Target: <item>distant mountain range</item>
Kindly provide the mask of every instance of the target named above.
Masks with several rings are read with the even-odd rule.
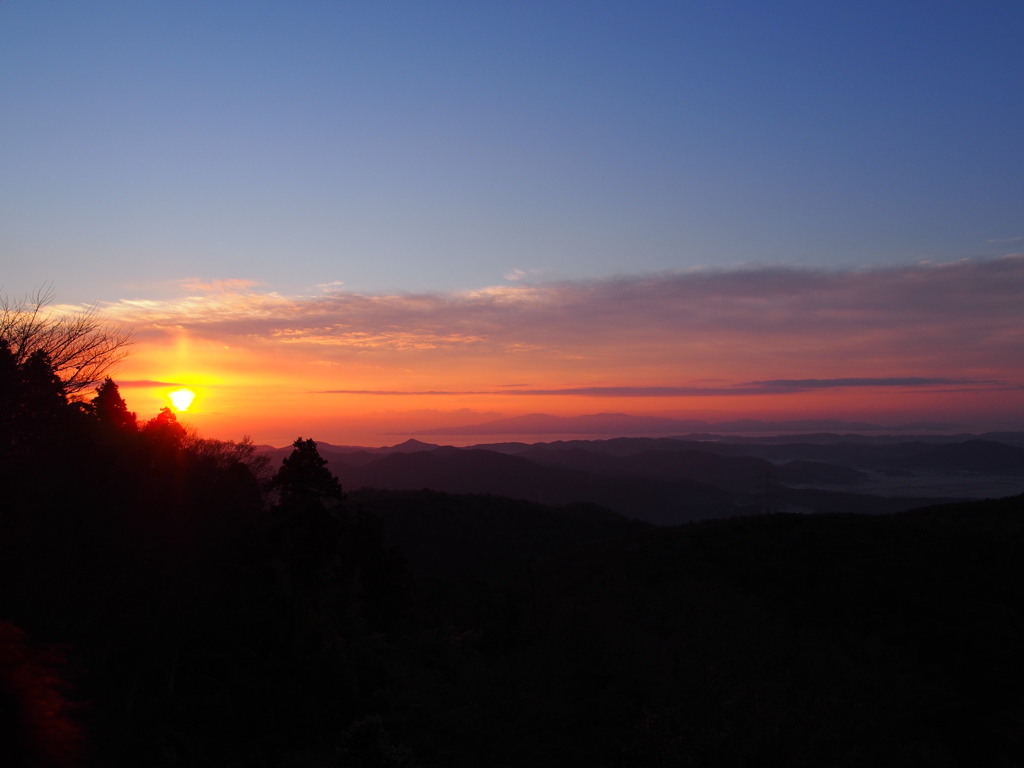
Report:
[[[389,491],[429,490],[454,494],[485,494],[549,505],[596,504],[629,518],[662,525],[772,511],[889,513],[955,499],[1006,496],[1024,491],[1024,433],[1006,433],[1004,442],[967,436],[900,440],[891,436],[854,439],[850,436],[820,434],[791,438],[792,442],[737,439],[622,438],[534,443],[502,443],[459,448],[409,440],[393,446],[374,448],[318,444],[319,451],[347,490],[372,488]],[[277,463],[290,453],[291,448],[263,449]]]
[[[911,430],[938,431],[957,429],[957,424],[919,422],[895,426],[886,426],[865,422],[849,422],[835,419],[793,420],[775,422],[747,419],[718,422],[708,422],[702,420],[630,415],[621,413],[606,413],[568,417],[537,413],[494,420],[480,424],[438,428],[415,432],[421,436],[518,434],[525,435],[564,434],[597,435],[648,434],[666,434],[713,431],[727,433],[753,432],[758,433],[836,431],[866,432],[875,431],[907,431]],[[388,435],[399,435],[404,433],[384,433]]]

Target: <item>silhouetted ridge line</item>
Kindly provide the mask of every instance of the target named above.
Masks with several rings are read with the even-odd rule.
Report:
[[[490,435],[513,434],[532,435],[555,434],[669,434],[691,432],[746,432],[761,433],[849,431],[854,432],[867,432],[925,430],[948,431],[958,426],[945,423],[915,423],[893,426],[886,426],[864,422],[847,422],[836,419],[812,420],[795,420],[776,422],[748,419],[719,422],[661,417],[636,416],[619,413],[598,414],[570,417],[562,417],[545,414],[531,414],[500,419],[478,424],[437,428],[417,431],[420,436],[463,435]]]

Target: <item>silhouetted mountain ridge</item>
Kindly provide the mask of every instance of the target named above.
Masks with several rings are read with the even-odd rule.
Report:
[[[849,422],[837,419],[793,420],[775,422],[752,419],[711,422],[695,419],[678,419],[666,417],[638,416],[621,413],[604,413],[567,417],[535,413],[499,419],[483,423],[423,430],[416,433],[424,436],[521,434],[526,435],[559,434],[603,434],[709,432],[783,432],[848,430],[860,431],[948,430],[957,426],[943,423],[913,423],[896,426],[886,426],[865,422]]]
[[[597,453],[574,447],[554,449],[535,447],[516,455],[547,465],[567,467],[583,471],[604,473],[614,476],[676,481],[684,480],[703,483],[746,493],[755,493],[758,479],[774,466],[769,462],[758,458],[723,456],[691,449],[681,445],[673,451],[656,450],[639,453]]]

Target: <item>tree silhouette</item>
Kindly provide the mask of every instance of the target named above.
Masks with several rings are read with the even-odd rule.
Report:
[[[138,429],[136,413],[129,411],[125,402],[119,393],[117,385],[110,377],[106,377],[103,382],[96,390],[96,395],[91,404],[95,415],[102,425],[120,431],[134,432]]]
[[[293,444],[293,452],[284,459],[281,467],[274,477],[272,484],[280,490],[282,505],[291,505],[296,503],[313,501],[328,502],[339,502],[345,498],[339,481],[327,468],[327,461],[321,457],[313,440],[299,437]]]
[[[20,398],[20,371],[6,341],[0,338],[0,446],[5,441],[12,431],[17,417],[17,402]]]
[[[73,417],[77,415],[69,405],[63,383],[54,371],[48,355],[39,349],[23,361],[18,361],[4,341],[0,338],[0,447],[22,453],[16,457],[13,453],[7,459],[26,459],[25,450],[33,451],[46,443],[62,438]]]
[[[96,383],[127,355],[132,341],[132,332],[119,325],[103,322],[95,305],[77,313],[53,314],[45,309],[54,299],[52,288],[43,288],[21,299],[11,299],[5,295],[0,295],[0,340],[7,342],[16,362],[23,365],[35,352],[46,352],[55,372],[64,383],[66,392],[73,396]]]
[[[181,446],[187,435],[186,429],[178,422],[176,417],[169,407],[163,407],[157,416],[147,422],[142,429],[143,434],[162,446],[177,448]]]
[[[49,356],[44,350],[37,350],[31,354],[21,367],[22,411],[28,419],[46,420],[57,414],[67,404],[65,387],[55,371]]]

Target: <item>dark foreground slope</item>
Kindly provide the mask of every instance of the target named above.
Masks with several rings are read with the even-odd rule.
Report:
[[[888,516],[765,516],[663,529],[590,548],[570,562],[555,563],[536,577],[543,597],[538,612],[538,662],[543,659],[550,705],[574,743],[603,726],[622,765],[1021,765],[1023,760],[1024,661],[1018,649],[1024,640],[1024,568],[1018,554],[1024,539],[1024,496]]]
[[[518,582],[473,580],[473,572],[446,582],[435,575],[424,596],[451,629],[437,662],[444,671],[427,684],[422,678],[386,705],[386,716],[427,765],[791,766],[1021,765],[1024,760],[1024,497],[944,506],[884,517],[771,515],[645,530],[586,544],[525,569]],[[448,544],[454,556],[462,533],[431,542],[430,549]],[[410,560],[421,557],[415,536],[405,542]],[[439,583],[474,583],[473,589],[436,589]],[[411,695],[419,704],[411,710],[399,703]]]
[[[154,533],[108,524],[113,541],[66,540],[62,557],[75,553],[73,567],[50,558],[49,577],[26,583],[37,553],[29,550],[3,570],[22,577],[9,615],[38,643],[59,645],[69,662],[62,670],[87,741],[87,764],[108,766],[737,766],[1020,765],[1023,759],[1024,601],[1024,498],[883,516],[761,516],[659,528],[633,524],[595,508],[553,509],[497,497],[361,493],[327,515],[232,518],[234,529],[204,532],[190,524],[187,539],[167,540],[176,509],[151,508],[152,515],[172,514]],[[380,544],[400,540],[401,553]]]
[[[369,513],[381,521],[383,543],[399,550],[415,575],[508,579],[538,561],[561,557],[572,548],[591,541],[610,539],[649,528],[648,524],[625,518],[596,505],[579,503],[558,508],[504,497],[484,495],[459,495],[430,491],[389,491],[363,489],[349,494],[349,506]]]

